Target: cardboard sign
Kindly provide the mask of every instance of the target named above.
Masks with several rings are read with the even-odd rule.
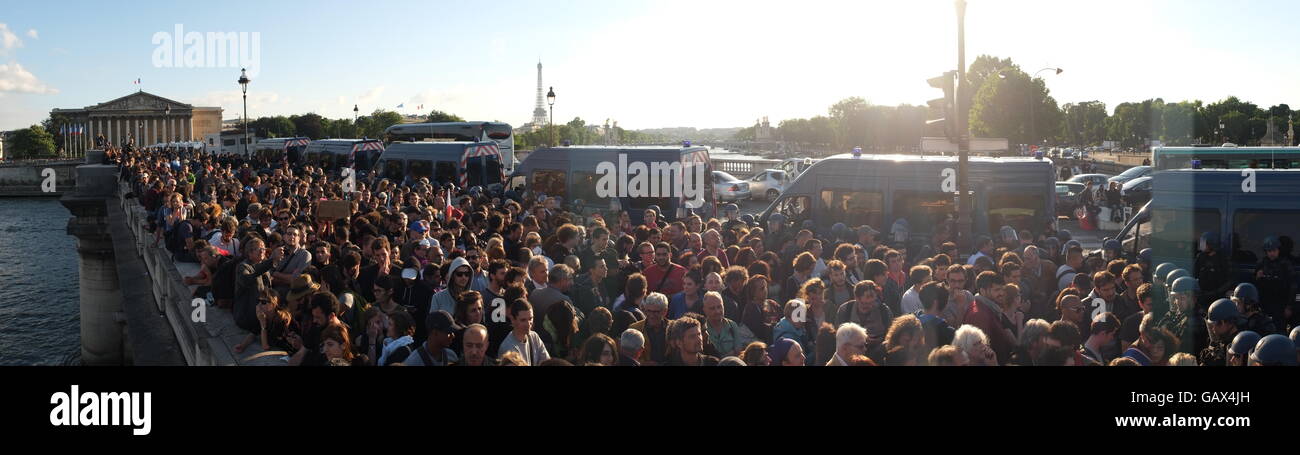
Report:
[[[351,213],[351,202],[344,200],[331,200],[327,201],[321,201],[317,203],[316,218],[323,220],[335,220],[349,217]]]

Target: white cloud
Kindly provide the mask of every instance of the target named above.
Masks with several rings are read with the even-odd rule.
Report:
[[[33,29],[29,29],[27,32],[27,36],[33,39],[39,39],[37,30]]]
[[[56,94],[60,91],[49,86],[37,79],[35,75],[26,70],[18,62],[12,62],[9,64],[0,64],[0,92],[12,92],[38,94]]]
[[[0,23],[0,55],[4,55],[7,54],[9,50],[21,47],[23,44],[21,39],[11,31],[5,23]]]
[[[357,103],[374,106],[385,90],[385,86],[375,86],[357,98]]]

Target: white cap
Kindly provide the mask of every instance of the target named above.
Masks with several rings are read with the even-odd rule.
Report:
[[[416,270],[412,268],[405,268],[402,272],[401,277],[404,279],[416,279],[418,275]]]

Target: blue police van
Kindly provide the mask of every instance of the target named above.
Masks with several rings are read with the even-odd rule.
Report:
[[[645,210],[651,206],[658,206],[664,219],[677,219],[692,213],[704,216],[716,215],[715,197],[712,182],[713,167],[706,147],[684,144],[680,146],[573,146],[540,148],[530,153],[511,176],[510,188],[524,187],[535,195],[558,196],[577,211],[627,211],[632,222],[639,225]],[[679,183],[684,193],[678,195]]]
[[[1290,257],[1293,265],[1300,264],[1295,255],[1295,238],[1300,232],[1300,201],[1295,198],[1300,192],[1300,169],[1181,169],[1159,171],[1153,177],[1153,199],[1135,215],[1117,237],[1123,242],[1125,257],[1148,246],[1152,251],[1152,265],[1167,262],[1192,271],[1201,235],[1209,231],[1219,238],[1218,250],[1228,253],[1234,272],[1233,281],[1251,282],[1263,253],[1263,241],[1272,235],[1281,243],[1280,254]],[[1300,268],[1296,268],[1296,277],[1300,278]]]

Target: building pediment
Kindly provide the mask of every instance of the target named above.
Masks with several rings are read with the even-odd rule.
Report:
[[[141,110],[161,110],[170,106],[173,110],[191,110],[193,106],[189,104],[182,103],[145,92],[141,91],[110,101],[87,107],[86,110],[91,111]]]

